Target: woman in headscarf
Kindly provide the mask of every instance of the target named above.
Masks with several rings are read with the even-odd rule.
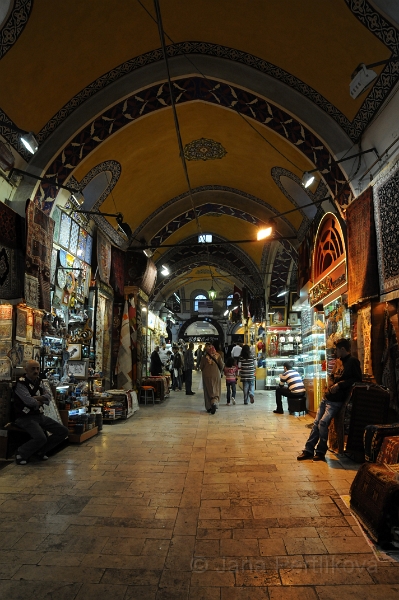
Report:
[[[205,346],[205,350],[200,363],[200,369],[202,372],[205,406],[208,413],[215,414],[221,394],[221,372],[223,371],[224,365],[222,358],[211,344],[207,343]]]

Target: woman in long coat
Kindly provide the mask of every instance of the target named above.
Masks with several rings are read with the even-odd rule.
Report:
[[[204,353],[201,359],[200,365],[200,369],[202,372],[205,406],[208,413],[215,414],[221,394],[221,372],[223,371],[224,365],[223,360],[212,345],[206,343]]]

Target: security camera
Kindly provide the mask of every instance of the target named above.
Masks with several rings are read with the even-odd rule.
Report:
[[[371,69],[367,68],[365,64],[361,63],[356,69],[352,75],[352,78],[350,84],[350,94],[353,99],[355,99],[368,88],[371,84],[377,77],[377,73]]]

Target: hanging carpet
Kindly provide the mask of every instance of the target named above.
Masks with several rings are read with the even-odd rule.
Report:
[[[24,248],[20,241],[25,239],[24,224],[24,219],[21,217],[5,204],[0,201],[0,298],[14,304],[21,302],[24,296],[23,284],[24,280]]]
[[[54,221],[49,217],[36,205],[31,200],[27,206],[26,212],[27,226],[26,270],[29,277],[30,285],[34,287],[34,283],[33,279],[37,279],[38,283],[38,298],[31,295],[31,291],[26,289],[25,300],[29,304],[34,308],[41,308],[48,312],[51,310],[50,295],[50,280],[52,249],[54,226]],[[35,304],[36,300],[39,305]]]
[[[348,267],[348,305],[379,296],[378,266],[377,261],[377,244],[374,218],[373,195],[371,186],[361,194],[346,210],[347,227]]]

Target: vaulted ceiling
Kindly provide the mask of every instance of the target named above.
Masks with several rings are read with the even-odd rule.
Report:
[[[292,277],[296,249],[314,216],[327,208],[341,212],[353,195],[343,166],[335,161],[354,147],[396,83],[398,76],[388,64],[375,68],[381,75],[367,92],[354,101],[349,94],[349,82],[356,65],[388,59],[397,52],[399,32],[375,4],[367,1],[271,0],[159,0],[182,142],[190,152],[187,167],[193,194],[190,199],[179,153],[164,60],[152,0],[98,0],[93,3],[71,0],[64,6],[49,0],[11,0],[0,29],[0,135],[14,147],[18,167],[55,182],[83,189],[93,178],[107,174],[102,193],[83,206],[107,212],[121,211],[133,232],[133,244],[168,245],[158,250],[153,259],[173,266],[170,280],[157,282],[156,294],[173,293],[201,265],[222,268],[229,276],[221,278],[227,290],[234,283],[248,287],[257,296],[266,285],[272,295]],[[273,242],[221,245],[208,251],[178,246],[194,243],[199,230],[213,235],[220,241],[255,239],[258,228],[273,216],[277,218]],[[48,214],[62,196],[54,185],[25,178],[14,200],[34,197]],[[20,145],[17,134],[6,123],[34,132],[39,142],[39,151],[31,158]],[[97,220],[117,245],[126,246],[112,218]],[[299,187],[302,172],[317,167],[322,173],[306,192]],[[319,207],[318,200],[330,195],[334,200]]]

